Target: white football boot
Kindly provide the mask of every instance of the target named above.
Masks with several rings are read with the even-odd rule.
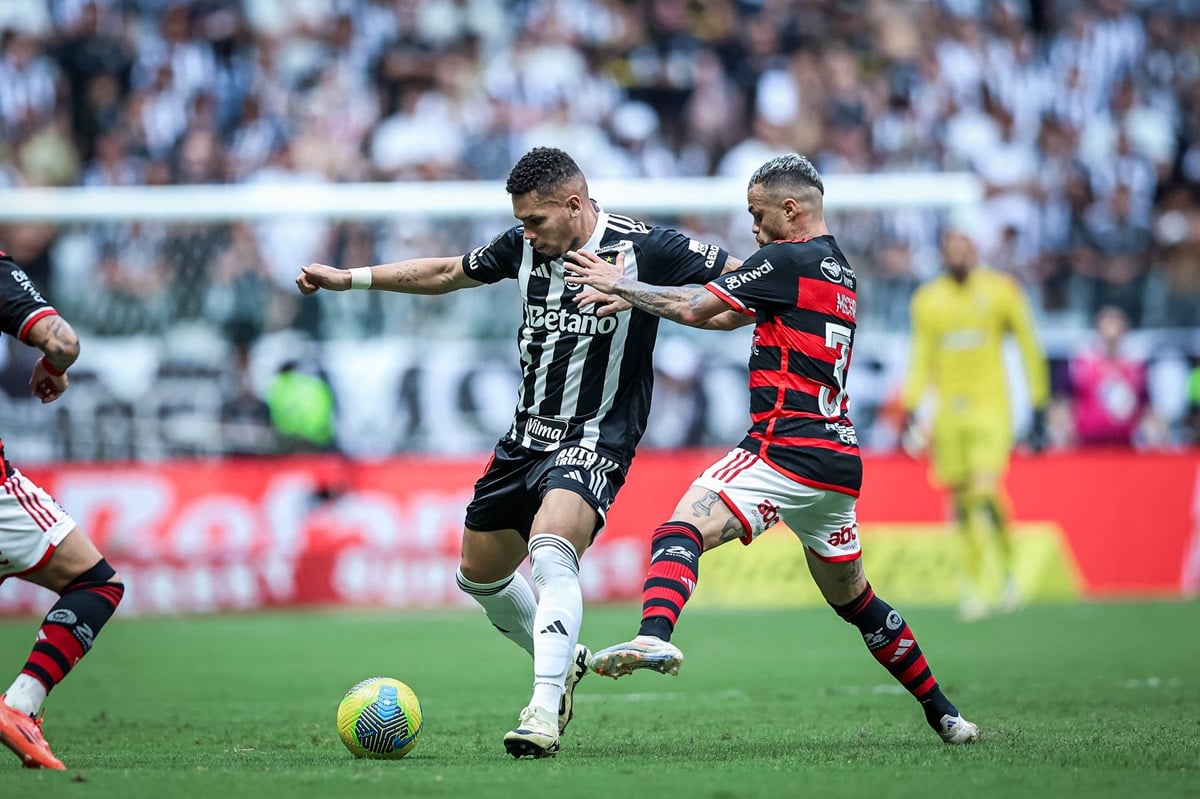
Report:
[[[947,714],[941,717],[938,733],[945,743],[953,745],[969,744],[978,740],[980,733],[977,725],[959,716],[952,716]]]
[[[677,675],[679,668],[683,661],[683,653],[673,644],[653,636],[640,635],[631,641],[611,646],[594,654],[588,664],[591,670],[603,676],[609,676],[615,679],[639,669],[650,669],[664,674]]]
[[[582,644],[577,644],[575,654],[566,677],[564,691],[560,702],[558,718],[558,729],[561,736],[573,717],[573,693],[578,682],[586,675],[591,654],[590,650]]]
[[[559,741],[558,726],[555,720],[531,705],[521,711],[517,727],[504,735],[504,744],[507,752],[515,758],[526,756],[538,758],[555,756],[559,750]]]

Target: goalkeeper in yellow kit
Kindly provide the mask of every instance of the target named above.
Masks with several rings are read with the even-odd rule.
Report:
[[[1034,417],[1029,436],[1030,448],[1038,452],[1044,443],[1044,408],[1048,398],[1048,366],[1034,331],[1031,311],[1019,284],[1009,276],[978,264],[974,245],[962,231],[947,230],[941,242],[945,272],[917,289],[911,303],[912,337],[910,362],[902,399],[907,416],[903,440],[910,453],[925,439],[916,420],[916,411],[932,387],[935,401],[930,440],[932,480],[950,493],[956,525],[964,552],[960,610],[964,618],[977,618],[988,611],[983,597],[991,593],[985,579],[985,552],[992,541],[1003,573],[999,607],[1014,610],[1021,600],[1013,577],[1011,544],[1009,538],[1010,508],[1002,483],[1014,443],[1004,352],[1005,337],[1012,335],[1019,347]]]

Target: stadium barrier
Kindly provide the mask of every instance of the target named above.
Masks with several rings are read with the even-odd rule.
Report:
[[[54,494],[123,574],[129,588],[123,614],[166,614],[301,606],[418,607],[470,605],[454,585],[463,511],[483,462],[478,458],[398,458],[366,463],[330,457],[267,460],[187,461],[142,465],[66,465],[25,470]],[[1020,583],[1032,601],[1195,594],[1200,585],[1200,453],[1144,455],[1115,451],[1016,458],[1008,481],[1016,510],[1016,546]],[[871,581],[894,602],[908,605],[949,603],[955,599],[954,539],[943,522],[943,499],[927,486],[925,465],[899,456],[867,456],[866,486],[860,505],[860,531]],[[650,530],[670,515],[677,497],[719,452],[692,450],[639,455],[606,529],[583,562],[582,581],[589,602],[639,599]],[[821,602],[805,570],[802,550],[786,530],[771,531],[748,548],[732,543],[706,556],[696,602],[711,605],[771,605]],[[48,595],[23,581],[9,579],[0,588],[0,615],[44,612]]]

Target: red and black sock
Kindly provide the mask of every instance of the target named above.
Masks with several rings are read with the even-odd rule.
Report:
[[[928,722],[936,731],[943,715],[958,715],[957,709],[944,695],[931,671],[911,629],[897,611],[877,596],[868,584],[861,595],[846,605],[831,605],[839,616],[859,629],[868,648],[877,661],[921,703]]]
[[[22,671],[42,683],[48,692],[63,679],[66,675],[91,648],[96,636],[115,611],[124,593],[124,583],[109,581],[116,573],[103,558],[99,563],[70,582],[60,593],[60,598],[45,618],[37,636],[37,641]]]
[[[698,562],[703,549],[703,540],[698,528],[685,522],[669,521],[658,528],[652,537],[650,563],[643,589],[643,616],[638,635],[652,635],[665,640],[669,640],[682,610],[695,588],[698,578]]]

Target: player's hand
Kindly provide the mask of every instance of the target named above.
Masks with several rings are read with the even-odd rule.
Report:
[[[303,267],[296,279],[296,284],[300,292],[304,295],[311,295],[319,289],[324,289],[336,291],[345,291],[351,287],[351,276],[349,271],[328,265],[316,263],[312,263]]]
[[[623,298],[601,292],[589,286],[578,294],[575,301],[577,306],[581,309],[591,305],[595,305],[595,315],[599,317],[610,316],[631,309],[633,305]]]
[[[609,263],[590,251],[577,250],[566,253],[564,261],[564,269],[568,278],[572,281],[587,285],[605,294],[613,294],[616,285],[624,276],[624,253],[618,254],[615,263]]]
[[[1026,439],[1027,446],[1032,453],[1040,453],[1045,450],[1047,443],[1047,439],[1045,410],[1041,408],[1037,408],[1032,411],[1031,423]]]
[[[43,356],[35,364],[29,383],[30,390],[34,396],[40,399],[43,404],[51,402],[57,399],[67,390],[69,382],[66,372],[56,374],[50,370],[53,366],[49,367]]]
[[[909,412],[905,414],[901,430],[899,444],[903,452],[910,457],[917,458],[923,455],[928,450],[928,434],[915,414]]]

